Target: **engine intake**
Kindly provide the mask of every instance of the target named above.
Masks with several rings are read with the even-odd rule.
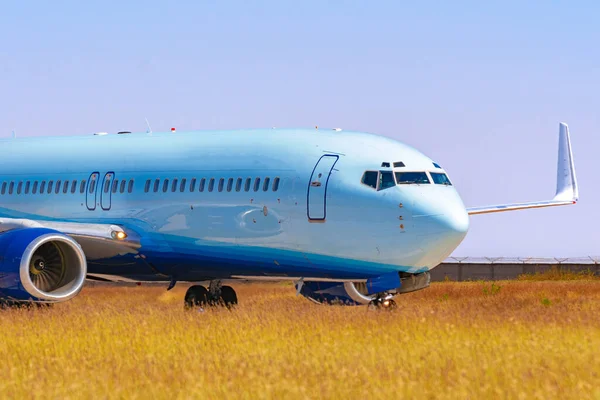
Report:
[[[5,299],[18,301],[29,300],[51,302],[66,301],[77,295],[82,288],[85,281],[87,270],[87,264],[84,252],[76,241],[70,237],[57,231],[44,228],[27,228],[6,232],[0,236],[0,253],[4,256],[0,265],[0,294]]]

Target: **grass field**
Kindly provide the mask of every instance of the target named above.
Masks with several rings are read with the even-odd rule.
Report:
[[[184,312],[182,300],[186,287],[179,285],[169,293],[159,287],[98,287],[85,289],[75,300],[47,309],[0,311],[0,398],[256,398],[338,398],[343,399],[474,398],[600,398],[600,281],[596,280],[476,283],[435,283],[429,289],[397,297],[399,308],[392,312],[369,311],[364,307],[332,307],[315,305],[296,294],[291,286],[279,284],[241,285],[236,286],[241,303],[235,311]]]

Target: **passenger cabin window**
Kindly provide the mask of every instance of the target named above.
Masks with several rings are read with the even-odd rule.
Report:
[[[58,180],[56,183],[55,190],[55,194],[58,194],[60,192],[61,186],[61,180]]]
[[[78,181],[76,180],[72,180],[71,187],[71,193],[73,194],[75,193],[77,189],[77,185]]]
[[[242,180],[243,182],[242,178],[237,178],[236,185],[236,189],[235,187],[236,192],[240,192],[242,185]]]
[[[91,194],[95,193],[96,180],[95,179],[91,179],[89,186],[89,190],[88,188],[89,194]],[[51,189],[52,182],[51,180],[48,184]],[[49,190],[51,190],[50,188]]]
[[[23,183],[22,181],[18,183],[17,188],[17,194],[21,194],[22,190]]]
[[[118,185],[119,181],[120,180],[117,179],[113,180],[112,187],[112,192],[113,194],[117,192],[118,188]]]
[[[160,179],[155,179],[153,190],[154,192],[158,192],[159,187],[160,183]]]
[[[43,180],[40,184],[40,186],[39,193],[42,194],[46,191],[45,190],[46,182],[44,181]]]
[[[69,188],[69,184],[70,182],[66,180],[63,183],[63,194],[66,194],[67,193]]]
[[[165,179],[163,183],[163,186],[162,190],[165,194],[168,190],[169,184],[169,179]]]
[[[441,184],[451,186],[452,184],[449,179],[445,173],[440,173],[430,172],[431,177],[434,183],[437,184]]]
[[[211,192],[212,192],[214,188],[214,184],[215,180],[216,179],[212,178],[209,180],[208,191]]]
[[[1,194],[4,195],[6,192],[7,184],[8,183],[4,182],[2,184]]]
[[[48,183],[47,189],[47,193],[50,194],[51,194],[53,186],[53,182],[54,183],[51,179]],[[95,183],[95,181],[91,181],[94,183]]]
[[[391,187],[395,187],[396,185],[395,181],[394,180],[393,173],[388,171],[380,171],[379,177],[379,181],[378,190],[384,190]]]
[[[361,182],[366,185],[371,187],[375,189],[377,188],[378,180],[378,171],[366,171],[363,175]]]
[[[245,192],[248,192],[250,190],[251,182],[252,179],[251,178],[247,178],[245,183],[245,187],[244,188]]]
[[[128,188],[128,193],[132,193],[134,184],[134,180],[132,178],[130,181],[129,179]]]
[[[228,180],[227,187],[227,192],[231,192],[233,187],[233,178],[229,178]]]
[[[85,192],[86,184],[86,180],[82,180],[80,184],[80,193],[84,194],[83,193]],[[39,190],[42,191],[42,189]]]
[[[186,187],[186,180],[184,177],[182,180],[181,178],[180,188],[180,192],[184,192]]]
[[[120,193],[124,193],[125,189],[126,182],[125,180],[121,180],[119,189]]]
[[[27,181],[25,185],[25,194],[29,194],[30,188],[30,181]]]
[[[178,180],[176,177],[174,180],[173,178],[171,189],[172,192],[176,192],[178,188]]]
[[[424,172],[396,172],[395,174],[396,180],[398,184],[428,184],[430,183],[426,173]]]
[[[196,178],[192,178],[190,182],[190,192],[194,192],[196,184]]]
[[[261,179],[257,177],[255,180],[254,187],[253,189],[255,193],[256,192],[258,191],[260,187],[260,183]]]
[[[274,191],[274,192],[278,190],[280,182],[280,178],[279,177],[275,177],[273,181],[272,191]]]
[[[151,183],[151,180],[147,180],[145,184],[144,192],[147,193],[149,192]]]
[[[32,194],[36,194],[37,192],[38,185],[38,181],[34,181],[32,189]]]
[[[204,191],[205,187],[206,179],[204,178],[202,178],[199,185],[199,191],[202,192]]]
[[[11,194],[12,195],[14,191],[14,182],[10,182],[9,187],[9,194]]]
[[[224,178],[220,178],[219,180],[218,191],[221,192],[223,191],[224,185]]]

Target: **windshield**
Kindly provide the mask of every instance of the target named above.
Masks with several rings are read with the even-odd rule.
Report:
[[[445,173],[438,173],[430,172],[431,176],[434,183],[437,184],[452,185],[449,179]]]
[[[383,190],[391,187],[395,187],[396,184],[395,184],[392,172],[382,171],[381,170],[379,177],[379,183],[378,190]]]
[[[397,172],[395,173],[397,184],[429,184],[430,182],[425,172]]]

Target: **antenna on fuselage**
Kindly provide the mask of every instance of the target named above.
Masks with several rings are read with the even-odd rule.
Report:
[[[16,138],[16,133],[14,129],[12,131],[12,138]]]
[[[147,129],[146,133],[149,133],[147,134],[152,135],[152,130],[147,118],[145,118],[145,121],[147,125]]]

